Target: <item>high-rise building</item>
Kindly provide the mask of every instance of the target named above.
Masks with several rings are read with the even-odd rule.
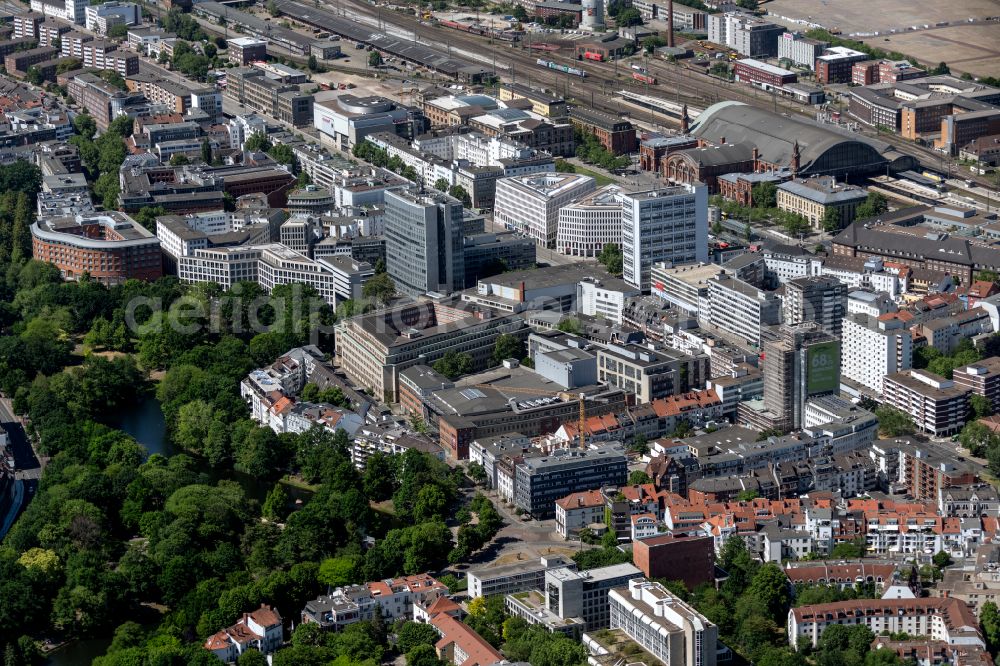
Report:
[[[622,214],[623,276],[626,282],[647,291],[651,288],[651,266],[657,262],[668,262],[674,265],[689,263],[708,263],[707,189],[704,185],[687,184],[632,193],[624,196]]]
[[[847,285],[836,278],[827,276],[810,276],[789,280],[785,285],[785,296],[783,302],[783,322],[789,325],[807,322],[816,322],[822,330],[833,336],[841,337],[842,323],[847,311]]]
[[[840,384],[840,363],[841,343],[812,321],[798,324],[782,326],[779,334],[764,342],[763,368],[764,380],[764,406],[774,420],[775,426],[783,430],[790,430],[802,427],[806,400],[812,396],[838,392]]]
[[[437,193],[396,192],[386,191],[385,198],[386,269],[400,292],[414,297],[430,292],[448,293],[464,288],[465,275],[462,226],[463,210],[462,203],[452,197]]]
[[[899,318],[882,319],[861,313],[853,313],[844,320],[842,340],[843,356],[842,375],[882,395],[884,377],[908,369],[912,366],[912,335]]]

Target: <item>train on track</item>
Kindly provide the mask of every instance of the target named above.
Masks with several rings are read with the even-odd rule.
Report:
[[[541,59],[537,59],[536,64],[545,67],[583,78],[587,76],[587,74],[584,70],[564,65],[552,61]]]
[[[595,53],[587,51],[582,56],[584,59],[601,62],[604,60],[604,56],[599,53]]]
[[[516,31],[495,29],[483,26],[463,24],[455,21],[445,20],[438,20],[438,24],[446,27],[477,35],[490,37],[501,41],[516,42],[520,40],[523,34]]]
[[[657,79],[650,75],[637,72],[633,72],[632,77],[634,80],[651,85],[657,85]]]

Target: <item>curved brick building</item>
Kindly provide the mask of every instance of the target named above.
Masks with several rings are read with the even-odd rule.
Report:
[[[55,264],[66,279],[78,279],[86,272],[94,279],[105,284],[117,284],[129,279],[153,280],[162,276],[162,262],[159,239],[127,215],[119,212],[106,212],[94,214],[42,219],[31,226],[34,259]]]

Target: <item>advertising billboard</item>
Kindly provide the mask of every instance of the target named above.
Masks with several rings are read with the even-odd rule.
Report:
[[[816,344],[808,347],[806,356],[807,370],[806,386],[808,395],[813,395],[818,393],[835,392],[839,391],[840,349],[840,344],[838,340]]]

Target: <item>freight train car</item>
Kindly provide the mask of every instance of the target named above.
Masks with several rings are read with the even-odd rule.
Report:
[[[537,59],[536,64],[545,67],[583,78],[586,77],[586,72],[583,70],[543,59]]]

